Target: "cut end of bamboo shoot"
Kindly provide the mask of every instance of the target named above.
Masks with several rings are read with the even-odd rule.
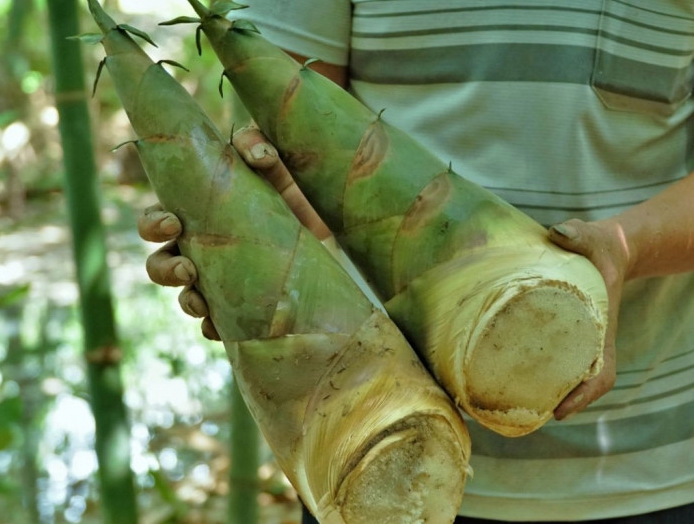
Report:
[[[460,408],[482,425],[502,435],[512,437],[524,435],[536,430],[553,417],[554,410],[568,393],[583,381],[595,375],[601,368],[607,320],[607,296],[602,276],[587,259],[546,243],[533,246],[493,249],[455,259],[422,275],[386,305],[392,315],[400,320],[408,336],[415,342],[433,373]],[[424,318],[418,313],[422,311],[428,312]]]
[[[454,443],[457,437],[446,419],[427,416],[411,417],[400,427],[393,430],[373,446],[344,480],[339,488],[337,497],[342,520],[351,524],[416,524],[421,523],[448,524],[455,518],[464,484],[467,465]]]
[[[383,313],[377,310],[348,343],[320,383],[307,407],[302,441],[305,476],[304,502],[321,523],[339,524],[380,523],[416,524],[425,522],[447,524],[453,521],[462,501],[470,454],[469,434],[453,403],[431,378],[405,340]]]
[[[375,310],[354,334],[307,334],[248,341],[226,345],[240,388],[279,464],[297,490],[303,503],[322,524],[397,523],[448,524],[453,521],[463,498],[465,480],[469,473],[470,439],[462,417],[451,400],[433,380],[403,336],[381,310]]]
[[[551,418],[554,410],[560,402],[574,387],[597,372],[602,364],[601,350],[604,333],[604,327],[588,297],[577,288],[561,281],[551,280],[541,280],[521,285],[509,296],[501,297],[492,304],[473,333],[465,350],[465,408],[473,418],[484,420],[485,425],[507,436],[519,436],[529,433]]]

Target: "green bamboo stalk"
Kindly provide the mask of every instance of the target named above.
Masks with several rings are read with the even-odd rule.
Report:
[[[230,404],[231,408],[230,469],[229,482],[230,488],[229,495],[228,524],[257,524],[259,517],[258,495],[260,491],[258,473],[260,462],[260,451],[259,447],[260,437],[258,428],[244,400],[236,379],[231,382]]]
[[[130,466],[130,433],[126,410],[122,399],[123,391],[119,364],[121,355],[118,346],[106,256],[105,234],[100,215],[99,196],[81,52],[78,42],[67,38],[79,33],[77,0],[48,0],[48,7],[56,102],[60,118],[59,127],[62,140],[66,195],[73,240],[74,255],[84,339],[83,339],[90,393],[90,402],[96,425],[96,453],[98,458],[101,499],[104,522],[111,524],[137,523],[137,515],[134,482]]]
[[[601,367],[607,317],[607,294],[601,275],[587,259],[551,244],[542,226],[494,194],[456,174],[451,167],[406,134],[392,126],[337,85],[293,59],[263,38],[246,19],[230,20],[232,4],[216,10],[205,8],[198,0],[188,0],[200,17],[201,27],[224,66],[226,74],[259,127],[273,143],[299,186],[351,257],[377,289],[389,314],[417,349],[439,381],[462,409],[491,429],[510,437],[532,432],[552,418],[554,409],[575,386],[595,375]]]
[[[231,386],[231,429],[230,452],[231,459],[228,524],[257,524],[259,517],[258,496],[260,492],[258,474],[260,463],[260,437],[257,426],[241,394],[237,380],[233,379]],[[235,126],[244,126],[251,120],[247,111],[233,89],[230,97]]]
[[[33,10],[34,6],[34,0],[13,0],[10,9],[8,24],[8,28],[6,41],[9,49],[14,48],[19,45],[24,29],[24,22]]]
[[[13,0],[8,14],[7,29],[3,39],[3,47],[0,56],[0,115],[12,118],[24,118],[28,112],[29,104],[28,98],[21,88],[21,81],[26,62],[22,52],[22,38],[29,15],[33,9],[33,0]],[[0,173],[6,172],[6,186],[7,212],[10,217],[18,218],[23,215],[25,204],[25,186],[20,170],[12,159],[6,158],[0,162]]]
[[[25,360],[32,350],[38,350],[45,339],[44,318],[36,319],[37,327],[41,335],[38,347],[28,347],[22,336],[22,324],[26,319],[24,311],[29,285],[11,290],[5,295],[0,287],[0,307],[10,327],[6,343],[7,353],[3,363],[5,375],[15,380],[19,386],[19,399],[21,403],[21,413],[19,420],[22,433],[21,445],[22,459],[22,484],[21,501],[26,514],[27,524],[40,524],[40,516],[38,508],[38,467],[37,458],[39,449],[40,431],[37,414],[43,398],[34,372],[29,372]],[[9,422],[0,418],[0,426]]]

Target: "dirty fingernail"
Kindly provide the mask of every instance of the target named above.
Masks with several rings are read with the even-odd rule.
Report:
[[[255,145],[250,149],[250,153],[253,159],[258,160],[264,159],[269,153],[269,148],[264,144],[260,143]]]
[[[174,268],[174,274],[177,278],[183,282],[188,282],[192,279],[192,275],[184,265],[183,263],[178,263]]]
[[[554,231],[567,238],[572,240],[578,238],[578,231],[574,227],[564,224],[553,225],[552,228]]]
[[[179,226],[179,222],[174,218],[169,216],[164,219],[160,222],[160,228],[163,233],[168,234],[173,234],[178,230]]]

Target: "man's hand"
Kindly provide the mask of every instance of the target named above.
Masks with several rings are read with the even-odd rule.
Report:
[[[146,209],[143,215],[138,218],[138,230],[141,237],[145,240],[155,242],[168,242],[147,258],[146,269],[151,280],[159,285],[179,287],[185,286],[179,297],[179,303],[184,312],[196,318],[203,318],[202,327],[202,332],[205,337],[212,340],[221,340],[211,321],[207,304],[201,294],[195,289],[194,285],[197,278],[197,271],[191,260],[180,255],[176,240],[182,232],[182,224],[176,215],[163,210],[161,205],[157,204]]]
[[[623,287],[626,277],[629,259],[627,247],[621,230],[616,223],[610,221],[588,222],[574,219],[550,228],[549,235],[550,240],[562,248],[585,256],[592,262],[602,275],[606,285],[608,296],[608,322],[603,356],[604,366],[598,375],[582,383],[569,393],[554,412],[555,418],[561,420],[572,414],[580,411],[612,389],[616,379],[616,349],[615,344],[618,314]]]
[[[303,225],[313,233],[319,240],[323,240],[331,235],[330,231],[299,189],[286,167],[280,159],[276,150],[256,127],[245,127],[233,135],[233,144],[246,163],[260,175],[269,181],[277,190]]]
[[[638,278],[659,276],[694,271],[694,213],[690,212],[694,194],[694,171],[687,176],[668,186],[665,190],[609,219],[586,223],[579,220],[571,220],[550,229],[549,238],[560,247],[586,256],[601,273],[607,286],[609,306],[606,344],[604,354],[605,367],[599,375],[583,383],[569,394],[555,411],[555,417],[560,420],[572,413],[579,411],[611,389],[616,379],[616,363],[615,342],[619,306],[624,282]]]
[[[197,277],[197,271],[192,261],[181,255],[176,242],[183,229],[181,222],[173,213],[164,211],[160,205],[155,205],[146,209],[138,221],[138,230],[141,237],[145,240],[153,242],[168,242],[147,258],[146,268],[149,276],[154,283],[165,286],[185,287],[179,296],[179,303],[184,312],[196,318],[203,318],[202,331],[204,336],[213,340],[221,340],[209,316],[209,309],[204,298],[194,287]],[[317,237],[322,240],[330,236],[330,232],[298,188],[274,148],[256,128],[249,127],[241,130],[234,135],[233,144],[246,163],[275,187],[301,222]]]

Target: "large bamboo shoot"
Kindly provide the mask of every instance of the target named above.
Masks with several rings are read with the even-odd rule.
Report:
[[[179,242],[182,253],[194,260],[199,272],[199,288],[208,302],[215,327],[224,341],[240,390],[279,463],[309,509],[323,523],[447,523],[453,520],[462,497],[469,452],[469,438],[455,406],[425,370],[410,346],[388,318],[369,301],[319,241],[302,227],[276,191],[248,168],[191,97],[161,66],[152,62],[126,33],[148,37],[130,26],[114,24],[95,0],[89,0],[90,9],[104,36],[85,38],[102,42],[107,54],[105,64],[138,138],[135,142],[150,180],[164,207],[180,216],[185,230]]]
[[[189,0],[201,19],[201,26],[224,66],[226,74],[257,124],[278,150],[300,187],[352,258],[374,284],[390,314],[458,405],[481,423],[508,437],[532,432],[552,417],[554,409],[571,389],[600,370],[606,325],[607,294],[602,277],[586,258],[560,249],[548,241],[545,228],[484,188],[465,180],[413,139],[387,123],[338,86],[294,60],[266,40],[244,21],[230,21],[225,12],[211,12],[196,0]]]

